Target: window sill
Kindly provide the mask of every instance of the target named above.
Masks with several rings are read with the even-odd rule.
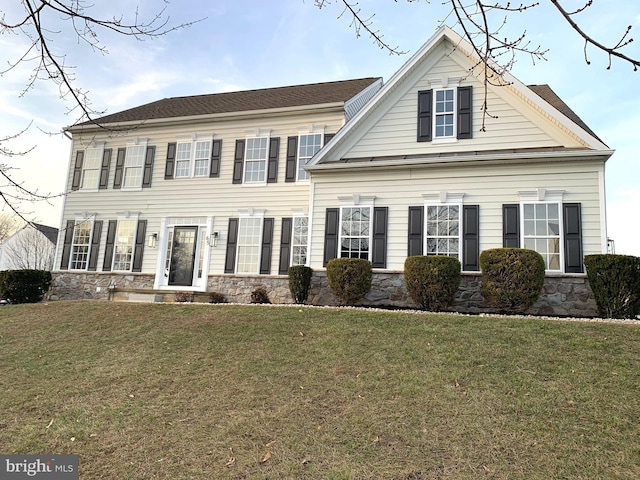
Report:
[[[434,137],[432,140],[432,144],[449,144],[458,143],[458,139],[454,137],[437,137],[439,138]]]

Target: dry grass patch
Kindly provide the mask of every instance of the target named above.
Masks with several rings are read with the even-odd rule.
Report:
[[[216,305],[149,305],[99,302],[61,302],[0,308],[0,443],[3,453],[78,453],[82,478],[209,479],[272,479],[276,478],[353,479],[459,479],[640,478],[640,329],[635,325],[554,322],[531,319],[472,317],[314,308]]]

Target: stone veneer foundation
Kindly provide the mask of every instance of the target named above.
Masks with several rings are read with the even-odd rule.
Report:
[[[52,300],[105,299],[139,301],[175,301],[176,291],[153,291],[154,276],[147,274],[131,274],[60,272],[52,272],[52,285],[47,297]],[[598,314],[594,297],[585,275],[571,275],[550,275],[546,277],[542,293],[536,303],[525,314],[534,315],[593,317]],[[189,300],[207,302],[212,291],[223,294],[230,303],[250,303],[252,292],[258,288],[265,288],[272,303],[282,304],[293,303],[286,276],[250,276],[218,275],[208,277],[208,292],[195,292],[188,296]],[[371,291],[360,304],[366,306],[410,308],[415,307],[404,286],[403,272],[374,273]],[[451,310],[462,313],[497,313],[494,309],[486,307],[480,291],[481,274],[463,274],[460,287],[455,297]],[[339,305],[338,299],[329,291],[325,271],[314,272],[311,289],[307,303],[311,305]]]

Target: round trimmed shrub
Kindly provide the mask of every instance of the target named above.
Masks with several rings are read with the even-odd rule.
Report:
[[[303,265],[295,265],[288,268],[288,283],[290,291],[295,303],[302,304],[307,300],[309,293],[313,271],[311,268]]]
[[[487,304],[505,313],[521,313],[525,311],[538,299],[544,283],[545,271],[545,265],[542,256],[533,250],[516,248],[498,248],[481,251],[480,260],[480,265],[482,272],[482,286],[481,290]]]
[[[615,254],[597,254],[585,256],[584,262],[587,269],[587,276],[597,304],[599,315],[606,318],[636,318],[640,313],[640,257]]]
[[[371,262],[365,259],[351,258],[337,258],[329,261],[326,268],[327,280],[330,288],[334,295],[340,300],[343,305],[353,305],[362,298],[370,291],[372,282],[372,269]]]
[[[20,304],[25,303],[37,303],[41,301],[49,289],[52,277],[50,271],[30,269],[25,269],[21,270],[9,270],[0,272],[0,298],[8,300],[12,303]]]
[[[457,258],[449,256],[412,256],[405,259],[404,267],[404,279],[407,290],[413,301],[423,310],[440,311],[450,307],[453,302],[454,296],[459,287],[461,279],[461,265]]]

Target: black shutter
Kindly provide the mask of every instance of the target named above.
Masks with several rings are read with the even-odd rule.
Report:
[[[67,270],[69,266],[69,262],[71,250],[74,231],[75,224],[75,220],[68,220],[66,223],[65,234],[63,246],[61,262],[60,267],[61,270]]]
[[[472,138],[472,86],[467,86],[457,88],[458,102],[458,113],[457,136],[458,139],[468,139]]]
[[[168,143],[167,147],[167,151],[165,167],[165,171],[164,178],[167,179],[173,179],[174,177],[175,158],[176,154],[177,143],[173,142],[174,143]]]
[[[583,258],[582,245],[581,222],[581,203],[564,203],[563,207],[565,262],[565,273],[583,273]]]
[[[222,140],[213,140],[212,145],[212,152],[209,177],[213,178],[214,177],[219,177],[220,173],[221,155],[221,150]]]
[[[230,218],[229,220],[227,240],[226,249],[225,268],[224,273],[234,273],[235,269],[235,263],[238,234],[238,230],[239,218]]]
[[[463,211],[462,234],[463,241],[462,262],[462,271],[479,271],[479,205],[463,205]]]
[[[417,142],[427,142],[432,140],[432,102],[433,90],[418,91],[418,113]]]
[[[273,241],[274,219],[272,218],[265,218],[263,224],[263,228],[260,259],[260,274],[271,274],[271,267],[272,245]]]
[[[145,161],[144,165],[143,176],[142,187],[145,188],[151,187],[153,168],[153,165],[155,153],[155,146],[148,146],[146,150]]]
[[[236,140],[235,152],[234,157],[233,171],[232,184],[242,184],[243,176],[244,151],[245,149],[245,140]]]
[[[71,190],[78,190],[80,186],[81,179],[82,173],[82,168],[84,155],[84,151],[77,151],[74,167]]]
[[[279,136],[274,138],[270,138],[269,143],[268,157],[267,168],[267,183],[277,183],[278,166],[279,148],[280,140]]]
[[[408,215],[408,243],[407,256],[412,256],[423,255],[424,235],[424,207],[420,206],[409,206]]]
[[[326,266],[329,261],[338,257],[339,222],[339,216],[340,208],[326,208],[325,228],[324,249],[323,266]]]
[[[336,134],[334,133],[326,133],[328,134],[324,134],[323,142],[323,146],[327,144]]]
[[[98,257],[100,240],[103,222],[101,221],[94,221],[93,230],[91,241],[88,263],[88,271],[97,271],[97,261]]]
[[[279,275],[287,275],[290,264],[292,241],[293,218],[283,218],[282,220],[281,237],[279,263]]]
[[[519,214],[520,208],[519,204],[503,204],[503,247],[508,248],[520,248],[520,223]]]
[[[124,165],[126,153],[126,148],[119,148],[117,152],[116,164],[115,171],[113,189],[120,189],[122,184],[123,175],[124,169]]]
[[[387,229],[388,207],[374,207],[372,241],[372,268],[386,268],[387,246]]]
[[[285,170],[285,182],[295,182],[297,175],[297,154],[298,136],[292,136],[287,139],[286,165]]]
[[[133,255],[132,266],[132,272],[142,272],[142,265],[146,231],[147,220],[139,220],[137,225],[137,229],[135,239],[135,243]]]
[[[108,222],[107,239],[106,237],[105,251],[102,271],[111,271],[113,258],[114,249],[116,233],[117,224],[117,220],[111,220]]]
[[[110,165],[112,150],[110,149],[104,149],[103,155],[100,174],[99,185],[99,189],[107,189],[108,185],[108,181]]]

